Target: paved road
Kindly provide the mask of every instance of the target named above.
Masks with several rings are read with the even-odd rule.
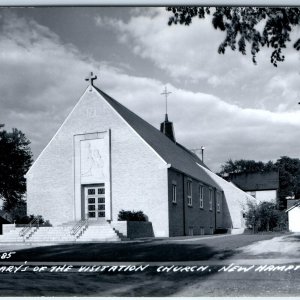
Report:
[[[1,296],[152,296],[300,296],[300,270],[299,235],[276,236],[272,235],[240,235],[238,236],[222,236],[210,238],[174,239],[139,241],[123,243],[81,244],[58,245],[47,247],[32,248],[18,251],[14,258],[15,264],[19,264],[26,260],[34,265],[47,266],[47,271],[35,272],[0,273],[1,289]],[[85,265],[90,266],[94,264],[98,266],[108,265],[112,266],[129,265],[138,267],[149,265],[144,271],[112,271],[78,272],[78,265]],[[46,262],[56,266],[57,262],[74,266],[69,272],[49,272],[50,266]],[[236,269],[232,272],[224,271],[223,267],[227,267],[232,263],[251,268],[247,271]],[[163,265],[174,266],[168,273],[167,270],[158,272],[158,267]],[[259,271],[258,267],[268,265],[269,271]],[[196,271],[194,267],[203,265],[203,269]],[[276,271],[272,271],[272,263],[274,268],[282,267]],[[291,264],[296,268],[291,270]],[[299,269],[295,270],[298,265]]]

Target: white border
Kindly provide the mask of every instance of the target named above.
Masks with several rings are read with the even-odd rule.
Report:
[[[184,0],[179,1],[173,0],[147,0],[143,1],[137,0],[89,0],[85,1],[81,0],[36,0],[32,1],[28,0],[0,0],[0,6],[5,6],[9,7],[16,6],[81,6],[139,6],[206,6],[267,6],[300,6],[299,0],[247,0],[243,1],[239,0]]]

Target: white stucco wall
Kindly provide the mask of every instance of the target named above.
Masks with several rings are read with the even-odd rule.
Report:
[[[141,210],[149,217],[149,221],[152,222],[155,236],[168,236],[169,232],[168,223],[167,174],[167,165],[115,111],[95,89],[90,92],[88,88],[75,107],[51,141],[43,151],[27,174],[27,192],[28,214],[41,214],[45,219],[49,219],[52,225],[75,220],[74,205],[74,195],[75,191],[74,180],[74,148],[73,135],[106,131],[110,129],[111,135],[111,186],[112,208],[112,219],[117,221],[117,216],[120,210]]]
[[[277,198],[277,191],[275,190],[266,190],[264,191],[255,191],[256,197],[255,197],[259,202],[260,203],[265,201],[267,202],[271,202],[275,203]],[[250,195],[251,195],[251,192],[246,192]]]
[[[214,173],[202,167],[223,190],[224,194],[225,201],[228,207],[229,213],[231,220],[233,229],[246,228],[245,221],[243,217],[243,213],[247,211],[248,207],[248,202],[257,203],[257,200],[253,197],[249,195],[245,192],[241,190],[231,183],[225,180]]]
[[[289,231],[294,232],[300,232],[300,207],[296,207],[292,209],[288,212],[288,217]]]

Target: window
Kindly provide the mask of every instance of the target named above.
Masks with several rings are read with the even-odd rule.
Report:
[[[221,210],[221,193],[219,192],[217,192],[217,203],[216,204],[217,208],[217,212],[220,212]]]
[[[187,194],[188,202],[188,206],[192,206],[192,182],[193,181],[189,180],[187,182]]]
[[[200,227],[200,235],[204,235],[205,234],[204,227]]]
[[[211,189],[209,189],[209,210],[212,211],[213,209],[213,190]]]
[[[203,203],[203,186],[200,185],[199,188],[199,197],[200,207],[202,210],[204,206]]]
[[[193,236],[194,235],[193,228],[194,227],[189,227],[188,235],[191,236]]]
[[[177,201],[177,188],[176,184],[173,183],[172,186],[172,203],[175,203],[176,205]]]

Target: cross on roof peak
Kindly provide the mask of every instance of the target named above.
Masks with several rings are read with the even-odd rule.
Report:
[[[169,95],[170,94],[173,92],[168,92],[167,89],[166,85],[164,89],[164,90],[161,94],[161,95],[165,95],[166,107],[166,119],[167,117],[167,107],[168,109],[167,104],[167,100],[169,99],[167,99]]]
[[[97,75],[94,75],[93,72],[90,72],[89,76],[86,78],[85,77],[85,81],[89,81],[91,86],[94,86],[93,81],[97,79]]]

